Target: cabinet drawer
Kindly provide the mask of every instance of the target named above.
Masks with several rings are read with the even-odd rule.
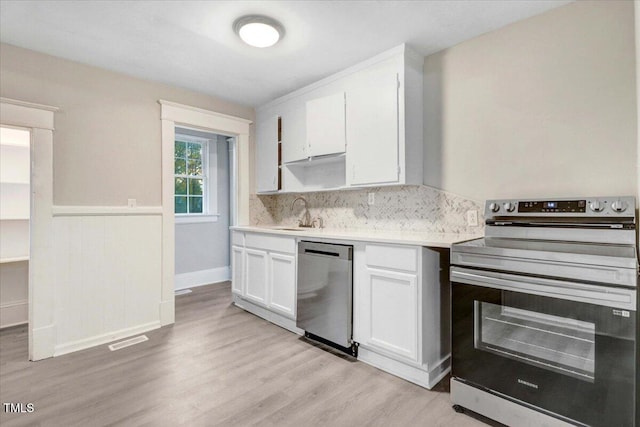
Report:
[[[244,246],[244,232],[232,231],[231,235],[231,239],[232,245],[240,246]]]
[[[417,272],[418,268],[418,247],[393,246],[379,245],[367,245],[365,249],[366,264],[371,267],[385,268],[413,272]]]
[[[246,247],[259,249],[268,251],[272,251],[284,253],[295,254],[295,238],[289,237],[274,236],[260,233],[246,233],[245,238],[245,243]]]

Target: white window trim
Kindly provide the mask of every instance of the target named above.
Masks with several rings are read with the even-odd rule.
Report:
[[[212,173],[210,165],[213,164],[217,165],[217,140],[176,133],[174,141],[199,143],[203,145],[203,159],[202,166],[205,173],[203,180],[203,213],[175,213],[176,223],[218,222],[218,209],[217,178],[217,167],[216,168],[216,173]],[[174,169],[174,179],[176,175]],[[175,196],[175,188],[174,190],[174,198]]]
[[[213,222],[218,222],[220,214],[175,214],[175,223],[178,224],[202,223]]]

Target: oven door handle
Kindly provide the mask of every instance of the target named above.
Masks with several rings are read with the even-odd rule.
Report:
[[[604,306],[636,311],[636,290],[579,283],[535,277],[523,276],[503,273],[468,269],[452,266],[451,271],[451,282],[466,284],[521,293],[526,293]]]

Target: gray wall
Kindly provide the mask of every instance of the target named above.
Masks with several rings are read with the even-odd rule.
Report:
[[[633,1],[579,1],[484,35],[425,58],[424,96],[425,102],[425,184],[479,200],[514,196],[635,195],[638,189],[637,160],[637,123]]]
[[[217,151],[217,178],[218,212],[220,216],[217,222],[176,224],[175,243],[175,274],[181,274],[230,266],[229,241],[229,192],[230,178],[228,144],[225,137],[218,136]]]
[[[137,199],[138,206],[161,206],[161,131],[159,98],[253,120],[255,110],[206,95],[179,88],[135,78],[5,44],[0,44],[0,96],[59,107],[60,111],[55,114],[54,153],[54,205],[125,206],[129,198]],[[215,85],[215,75],[211,79]]]

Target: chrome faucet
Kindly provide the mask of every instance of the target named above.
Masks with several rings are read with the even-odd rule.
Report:
[[[308,203],[304,197],[297,197],[293,202],[291,206],[291,212],[293,212],[294,207],[297,201],[300,200],[304,202],[304,206],[305,210],[303,219],[299,220],[299,227],[304,227],[308,228],[313,227],[310,213],[308,209]]]

